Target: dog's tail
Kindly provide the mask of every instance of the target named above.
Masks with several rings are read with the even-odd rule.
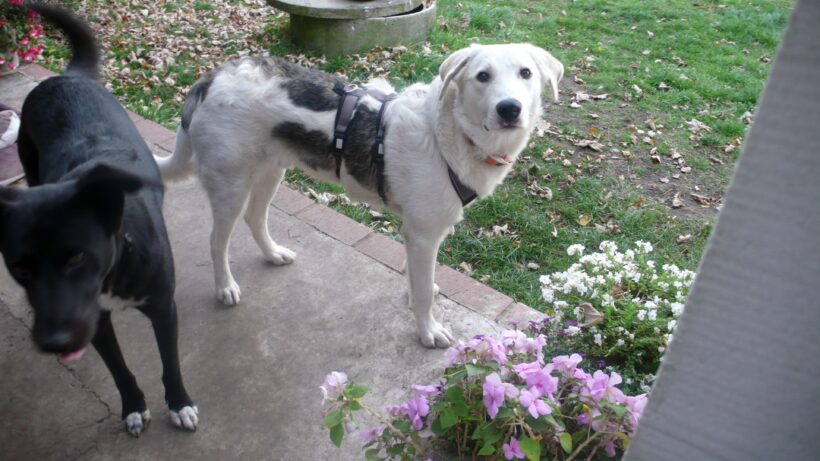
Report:
[[[32,10],[38,13],[44,18],[58,27],[67,37],[71,46],[73,55],[64,74],[69,75],[73,74],[93,79],[97,78],[99,62],[99,51],[93,33],[86,23],[67,10],[49,5],[36,3],[27,6]]]
[[[189,130],[192,119],[197,108],[205,99],[214,77],[213,73],[209,72],[202,77],[190,88],[182,110],[181,125],[177,132],[175,151],[171,156],[165,157],[154,156],[164,181],[170,181],[186,179],[194,173],[193,152]]]

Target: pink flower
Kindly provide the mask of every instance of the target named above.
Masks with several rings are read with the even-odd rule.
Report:
[[[543,367],[536,361],[531,363],[519,364],[514,367],[514,371],[525,381],[528,386],[536,389],[543,396],[547,396],[552,394],[557,390],[558,384],[558,378],[551,376],[553,365],[549,364]]]
[[[491,419],[495,419],[499,409],[505,400],[506,389],[498,374],[494,372],[493,374],[488,375],[483,386],[483,398],[484,404]]]
[[[631,430],[630,432],[634,434],[635,428],[636,430],[640,418],[648,400],[646,394],[642,394],[637,396],[627,396],[625,402],[626,407],[629,411],[628,413],[630,417],[630,426]]]
[[[610,376],[600,370],[597,370],[581,391],[582,395],[590,396],[596,402],[605,399],[614,403],[623,403],[625,400],[625,396],[621,390],[614,387],[622,382],[620,375],[613,371]]]
[[[614,437],[606,441],[604,445],[605,451],[608,457],[613,458],[616,456],[615,443],[614,445],[615,439]]]
[[[406,416],[410,419],[412,427],[417,431],[422,429],[423,423],[422,418],[427,416],[429,413],[429,405],[426,397],[422,396],[414,397],[400,406]]]
[[[357,433],[363,445],[366,445],[376,441],[379,436],[384,432],[385,426],[383,425],[379,425],[374,427],[367,430],[362,430]]]
[[[578,365],[583,359],[580,354],[575,353],[570,356],[565,355],[557,356],[552,359],[552,363],[557,371],[564,373],[567,377],[573,376],[576,369]]]
[[[29,42],[29,38],[27,37],[23,37],[20,41],[21,44],[24,45],[28,45]]]
[[[9,3],[16,6],[22,6],[24,1],[25,0],[9,0]]]
[[[520,444],[517,438],[511,436],[509,443],[505,443],[502,447],[504,455],[507,460],[519,459],[523,459],[526,457],[520,447]]]
[[[536,353],[539,364],[543,362],[543,349],[546,344],[546,339],[544,335],[539,335],[534,338],[527,337],[523,332],[516,330],[509,330],[502,333],[503,344],[507,346],[511,346],[515,353]]]
[[[481,339],[481,342],[477,345],[476,350],[483,360],[493,360],[502,365],[507,364],[507,350],[503,343],[498,342],[493,337],[486,336]]]
[[[326,376],[324,384],[320,386],[323,396],[323,401],[328,400],[335,400],[340,394],[343,389],[347,386],[348,378],[346,374],[342,372],[332,372]]]
[[[536,389],[530,390],[525,389],[520,392],[519,402],[523,407],[529,411],[533,418],[537,419],[541,416],[550,414],[552,410],[544,401],[540,399],[540,395]]]

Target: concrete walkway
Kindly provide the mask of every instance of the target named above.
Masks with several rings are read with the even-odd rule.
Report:
[[[278,268],[265,263],[246,226],[238,226],[231,245],[232,269],[244,292],[240,306],[225,309],[214,298],[209,243],[211,220],[208,202],[198,184],[192,183],[167,187],[165,214],[176,263],[181,365],[188,390],[200,409],[201,423],[197,433],[185,433],[171,426],[164,403],[159,356],[149,323],[138,311],[117,312],[113,318],[126,359],[145,393],[154,421],[140,439],[131,438],[122,428],[119,396],[108,371],[94,352],[73,366],[60,365],[54,357],[37,353],[28,334],[32,318],[22,291],[10,278],[3,264],[0,274],[0,460],[93,459],[301,460],[364,459],[357,439],[348,437],[340,450],[334,447],[321,423],[319,386],[329,371],[344,371],[354,380],[372,388],[365,400],[378,409],[404,400],[412,383],[428,384],[444,366],[444,353],[423,348],[415,335],[415,323],[406,303],[406,281],[397,270],[403,262],[403,246],[283,186],[271,209],[270,229],[275,239],[298,253],[295,264]],[[436,277],[441,289],[438,314],[460,339],[500,330],[500,324],[539,316],[535,311],[449,268],[439,266]],[[0,78],[0,101],[20,108],[26,94],[51,73],[38,66],[27,66],[19,73]],[[136,124],[153,150],[172,150],[174,135],[170,131],[134,115]]]

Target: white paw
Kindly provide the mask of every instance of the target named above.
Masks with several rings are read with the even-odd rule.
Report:
[[[171,422],[177,427],[192,431],[196,431],[198,422],[198,410],[196,406],[185,406],[178,412],[171,410],[170,415]]]
[[[285,265],[290,264],[294,261],[296,257],[296,253],[285,247],[280,245],[275,245],[271,251],[265,252],[265,259],[271,263],[275,265]]]
[[[125,419],[126,430],[134,437],[139,437],[143,431],[147,429],[151,419],[150,411],[147,408],[143,413],[135,412],[129,414]]]
[[[440,290],[438,284],[434,283],[433,286],[433,292],[434,296],[437,296],[439,294]]]
[[[227,306],[233,306],[239,303],[240,299],[241,291],[238,285],[235,281],[231,280],[227,286],[223,288],[217,288],[216,292],[216,296],[218,300],[222,303]]]
[[[433,318],[423,324],[419,323],[419,337],[423,345],[429,348],[447,348],[454,342],[454,338],[450,331]]]

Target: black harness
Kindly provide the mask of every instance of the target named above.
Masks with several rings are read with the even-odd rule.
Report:
[[[332,151],[336,159],[336,176],[340,177],[341,166],[344,154],[344,148],[348,129],[354,117],[355,110],[360,101],[364,96],[369,95],[381,103],[377,119],[378,127],[375,142],[371,152],[372,161],[376,168],[377,192],[386,205],[387,199],[385,191],[384,162],[384,139],[386,131],[383,117],[388,104],[398,96],[394,93],[388,94],[378,90],[359,87],[354,84],[345,84],[337,83],[334,87],[334,91],[341,96],[335,119]],[[473,189],[461,182],[456,173],[448,166],[448,173],[451,183],[463,206],[467,206],[479,196]]]
[[[389,102],[398,96],[394,93],[387,94],[376,89],[361,88],[354,84],[344,85],[338,82],[334,88],[335,92],[341,96],[336,116],[334,127],[333,152],[336,159],[336,176],[340,177],[341,166],[344,147],[347,135],[347,131],[353,119],[355,110],[362,97],[369,95],[382,103],[377,118],[378,127],[375,142],[371,151],[371,159],[376,168],[377,192],[386,205],[387,199],[385,190],[384,163],[384,141],[386,130],[384,120],[384,114]]]

